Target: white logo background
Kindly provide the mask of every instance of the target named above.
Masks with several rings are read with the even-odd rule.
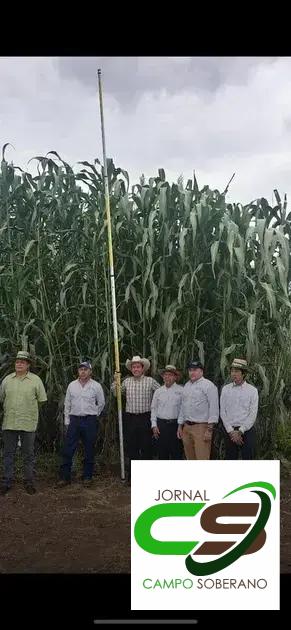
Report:
[[[131,514],[131,610],[279,610],[280,555],[279,550],[279,506],[280,466],[279,461],[197,461],[184,460],[180,461],[132,461]],[[206,493],[207,500],[204,508],[194,517],[174,517],[162,518],[154,523],[151,529],[152,536],[158,540],[181,541],[199,541],[200,545],[209,540],[232,540],[238,543],[247,534],[210,534],[201,529],[200,518],[203,510],[214,503],[235,502],[260,503],[259,496],[250,490],[243,490],[223,499],[226,494],[245,484],[259,481],[272,483],[276,490],[276,500],[269,492],[272,507],[270,516],[265,528],[267,538],[263,547],[255,553],[242,556],[227,568],[207,576],[195,576],[188,571],[185,565],[186,555],[158,555],[145,552],[136,542],[134,536],[135,522],[142,512],[153,505],[175,503],[179,505],[182,501],[162,500],[156,501],[159,490],[180,490]],[[248,580],[258,581],[261,587],[267,582],[267,588],[230,588],[230,580],[236,580],[237,586],[242,579],[247,586]],[[255,523],[256,517],[240,517],[219,518],[218,523]],[[162,581],[181,580],[175,588],[144,588],[143,583],[146,579],[145,586],[153,586],[157,580]],[[198,556],[195,561],[205,563],[219,556]],[[217,581],[228,580],[223,584],[229,588],[219,588]],[[170,498],[170,492],[165,492],[165,498]],[[198,497],[194,503],[202,501]],[[195,552],[199,547],[193,545]],[[202,583],[204,588],[197,588]],[[185,498],[184,502],[192,502]]]

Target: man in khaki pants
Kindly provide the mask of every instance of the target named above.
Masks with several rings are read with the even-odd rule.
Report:
[[[178,438],[183,440],[184,451],[187,459],[209,460],[210,456],[213,426],[218,422],[219,410],[218,392],[216,386],[209,380],[203,377],[203,372],[204,368],[200,361],[191,361],[188,365],[189,380],[186,384],[183,389],[181,409],[178,420]]]

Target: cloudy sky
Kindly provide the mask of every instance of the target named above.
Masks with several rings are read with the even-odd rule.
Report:
[[[0,60],[0,144],[11,142],[15,149],[9,148],[6,157],[25,169],[31,157],[55,150],[67,161],[74,165],[80,160],[102,159],[99,109],[97,93],[97,68],[102,68],[106,130],[107,154],[119,166],[129,171],[132,184],[137,182],[142,172],[147,177],[155,175],[158,168],[163,167],[169,180],[174,182],[182,173],[186,181],[195,172],[200,186],[207,184],[213,188],[224,189],[232,174],[236,173],[230,189],[229,200],[246,203],[262,195],[273,201],[273,188],[277,188],[282,195],[287,192],[291,202],[291,58],[261,57],[65,57],[39,57],[4,58]]]

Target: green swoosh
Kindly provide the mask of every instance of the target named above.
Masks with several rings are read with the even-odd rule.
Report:
[[[230,492],[222,498],[225,498],[241,490],[252,487],[261,487],[266,489],[269,490],[272,495],[273,495],[274,499],[276,498],[276,491],[273,485],[267,482],[252,482],[241,486]]]
[[[197,562],[189,555],[187,557],[185,563],[188,570],[191,574],[203,576],[212,574],[222,570],[237,560],[250,546],[257,537],[260,532],[265,526],[269,517],[271,509],[271,501],[269,497],[265,492],[257,491],[253,491],[261,498],[261,508],[259,516],[255,524],[246,536],[238,545],[225,555],[213,561],[210,561],[205,563]]]

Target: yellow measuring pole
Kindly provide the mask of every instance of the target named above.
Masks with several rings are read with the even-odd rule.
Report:
[[[104,174],[105,199],[106,217],[107,223],[108,243],[110,278],[111,290],[112,310],[114,341],[115,362],[116,382],[117,405],[118,411],[119,437],[121,470],[121,479],[125,480],[124,452],[123,437],[122,411],[121,382],[119,350],[117,319],[116,302],[115,280],[114,271],[114,262],[112,240],[111,218],[110,205],[110,200],[108,180],[107,165],[105,137],[102,90],[101,75],[101,70],[98,68],[98,81],[102,139],[103,152]]]

